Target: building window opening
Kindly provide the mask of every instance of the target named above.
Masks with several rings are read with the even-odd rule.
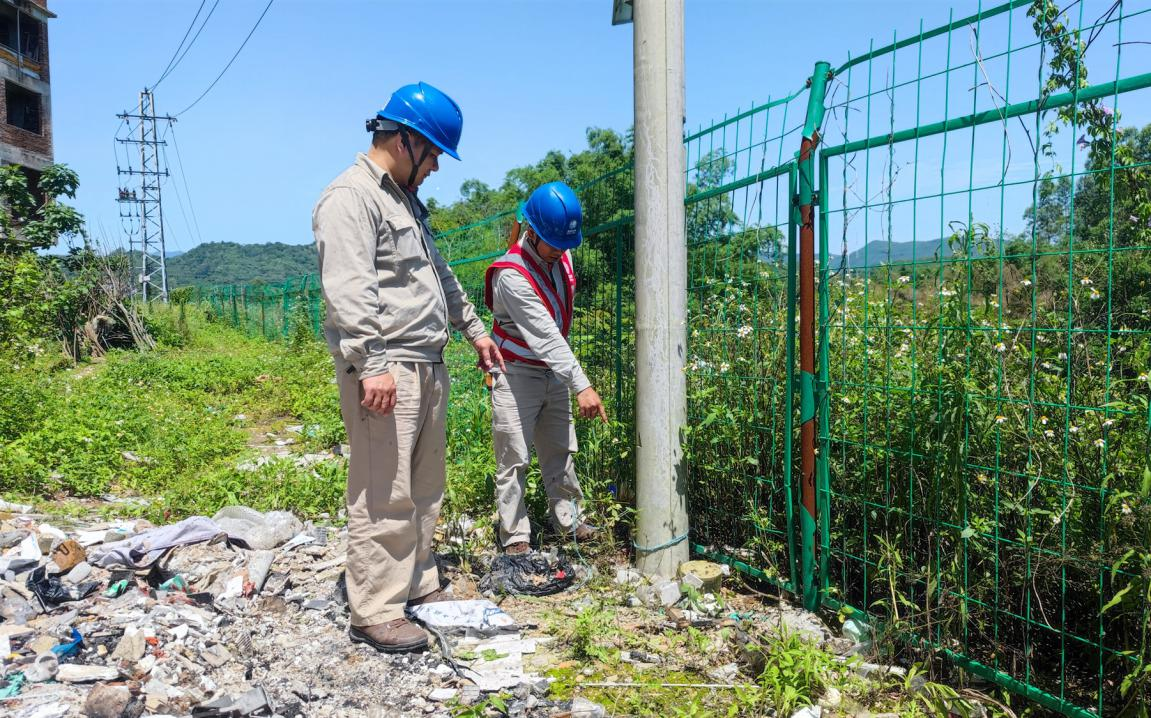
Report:
[[[37,134],[41,134],[41,96],[37,94],[11,82],[5,82],[5,92],[7,108],[7,123],[12,125]]]

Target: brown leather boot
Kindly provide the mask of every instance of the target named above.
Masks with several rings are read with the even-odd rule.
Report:
[[[453,596],[440,589],[436,589],[430,593],[418,598],[408,600],[406,605],[415,606],[431,603],[442,602],[456,600]]]
[[[585,523],[582,523],[574,529],[573,533],[576,540],[580,542],[589,541],[596,537],[598,531],[593,527]]]
[[[367,644],[384,653],[396,653],[425,650],[428,645],[428,636],[424,630],[405,618],[400,618],[385,623],[366,626],[351,626],[349,630],[350,639],[354,642]]]
[[[523,555],[529,553],[530,549],[530,544],[525,541],[521,541],[517,542],[514,542],[506,546],[504,550],[507,555]]]

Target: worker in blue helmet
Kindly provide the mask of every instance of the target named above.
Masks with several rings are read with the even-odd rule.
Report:
[[[425,207],[416,194],[421,183],[437,169],[441,153],[456,158],[463,120],[458,106],[446,94],[425,82],[401,87],[366,127],[372,134],[371,147],[324,190],[313,212],[313,229],[319,252],[320,274],[327,315],[323,331],[335,360],[342,415],[351,449],[347,490],[348,538],[346,573],[351,622],[350,638],[387,652],[422,650],[429,643],[425,631],[405,618],[405,607],[445,599],[431,546],[445,487],[445,421],[449,384],[442,353],[453,328],[472,344],[484,369],[504,366],[501,354],[436,246]]]
[[[571,413],[571,395],[576,396],[580,417],[608,422],[602,400],[583,371],[568,342],[573,319],[576,280],[570,252],[582,243],[582,208],[574,191],[563,182],[551,182],[536,188],[522,208],[527,227],[506,254],[488,268],[485,278],[485,302],[493,314],[493,334],[506,362],[505,368],[492,370],[493,439],[497,464],[496,491],[501,546],[510,555],[530,552],[531,531],[524,500],[526,477],[534,445],[548,499],[551,524],[560,534],[582,542],[594,537],[595,529],[583,521],[579,505],[583,498],[572,458],[578,447]]]

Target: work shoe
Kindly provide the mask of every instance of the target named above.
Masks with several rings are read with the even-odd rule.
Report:
[[[592,540],[598,533],[597,529],[585,523],[581,523],[574,529],[572,533],[577,542],[583,542]]]
[[[530,552],[530,544],[525,541],[521,541],[517,542],[514,542],[508,545],[504,549],[506,555],[523,555]]]
[[[365,626],[351,626],[349,630],[350,639],[354,642],[367,644],[384,653],[396,653],[425,650],[428,646],[428,637],[425,631],[404,617],[384,623]]]
[[[429,603],[443,602],[455,600],[452,595],[440,589],[437,589],[416,599],[410,599],[406,602],[408,606],[417,606]]]

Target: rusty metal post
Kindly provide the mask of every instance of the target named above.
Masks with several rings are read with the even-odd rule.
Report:
[[[810,82],[809,99],[798,164],[800,224],[800,344],[801,456],[800,491],[802,509],[800,513],[802,590],[804,606],[811,611],[819,605],[819,594],[815,578],[816,558],[817,493],[815,483],[816,464],[815,383],[815,275],[814,188],[814,155],[819,139],[818,130],[823,117],[826,83],[830,67],[827,62],[817,62]]]

